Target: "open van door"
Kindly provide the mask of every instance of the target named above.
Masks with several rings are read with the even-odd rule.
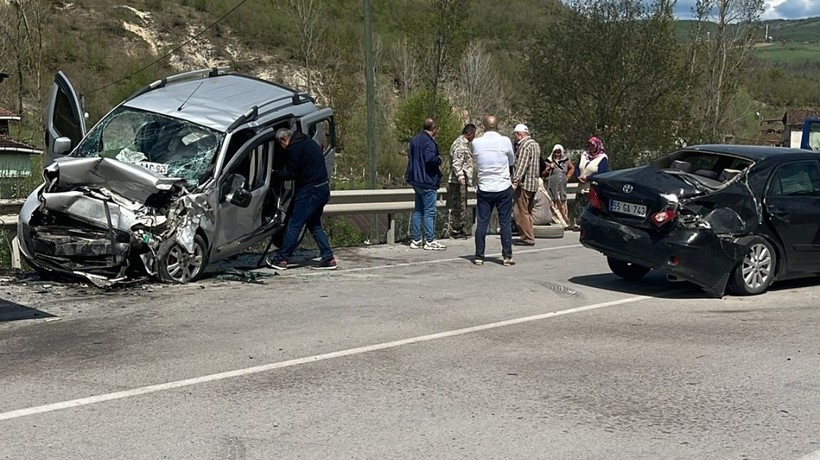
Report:
[[[44,166],[51,164],[55,159],[67,154],[78,145],[86,132],[86,126],[84,114],[77,93],[64,72],[60,71],[55,76],[54,82],[49,96],[45,119],[45,151]]]
[[[820,118],[808,118],[804,120],[801,143],[801,149],[811,150],[816,152],[820,152]]]
[[[305,136],[309,137],[319,144],[322,149],[328,174],[331,178],[334,172],[335,160],[335,123],[332,109],[328,108],[324,108],[304,116],[299,121],[299,128]]]

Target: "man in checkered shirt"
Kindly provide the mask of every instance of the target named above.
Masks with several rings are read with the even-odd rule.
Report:
[[[523,124],[518,124],[514,129],[514,136],[517,142],[516,156],[512,180],[512,184],[514,192],[514,218],[521,240],[516,244],[530,246],[535,244],[532,212],[535,202],[535,195],[539,187],[540,175],[540,147],[536,141],[530,137],[528,127]]]

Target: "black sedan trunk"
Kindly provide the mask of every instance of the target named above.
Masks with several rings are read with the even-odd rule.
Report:
[[[697,196],[707,190],[704,186],[699,186],[693,180],[687,180],[686,176],[664,171],[650,165],[597,175],[592,182],[592,186],[601,204],[600,212],[605,214],[608,218],[623,224],[644,229],[653,229],[657,228],[649,219],[654,214],[667,209],[682,198]]]

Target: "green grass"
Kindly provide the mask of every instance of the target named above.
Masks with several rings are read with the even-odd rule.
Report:
[[[820,43],[772,43],[765,46],[756,47],[752,55],[759,59],[790,65],[820,60]]]

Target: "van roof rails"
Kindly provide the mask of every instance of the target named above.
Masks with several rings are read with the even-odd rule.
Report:
[[[259,106],[254,106],[239,117],[227,128],[226,132],[231,132],[241,125],[250,121],[254,120],[258,118],[259,110]]]
[[[292,104],[297,105],[308,102],[315,102],[314,100],[307,92],[303,91],[304,92],[298,92],[292,96]]]
[[[211,78],[229,73],[232,69],[228,66],[220,66],[222,67],[205,68],[173,75],[153,82],[141,88],[126,99],[129,100],[153,90],[163,87],[170,83],[174,83],[184,81],[205,78]]]

